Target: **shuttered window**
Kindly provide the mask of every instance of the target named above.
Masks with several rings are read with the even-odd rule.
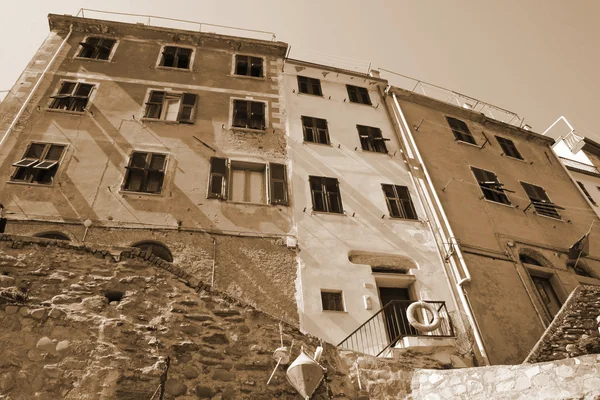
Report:
[[[215,157],[211,157],[210,162],[209,184],[208,193],[208,198],[227,199],[227,182],[228,172],[227,159]]]
[[[89,98],[95,85],[69,81],[63,81],[61,87],[56,95],[50,96],[53,100],[49,106],[50,109],[64,110],[69,111],[84,112],[88,104]]]
[[[145,152],[133,152],[126,168],[126,172],[123,190],[128,191],[148,193],[160,193],[162,190],[164,178],[166,159],[166,155],[162,154]]]
[[[304,140],[308,142],[324,144],[330,144],[329,137],[327,120],[318,118],[302,116],[302,121],[304,136]]]
[[[148,119],[157,119],[166,121],[170,121],[182,123],[193,124],[195,120],[197,98],[197,94],[187,93],[176,93],[161,91],[151,91],[147,102],[144,117]]]
[[[288,205],[288,200],[287,177],[286,166],[283,164],[274,163],[270,163],[269,166],[270,197],[270,204]]]
[[[22,159],[13,164],[16,169],[11,177],[11,181],[44,184],[51,184],[56,173],[63,153],[66,146],[64,145],[48,143],[31,143],[25,152]]]
[[[387,153],[385,141],[390,140],[383,137],[380,129],[375,127],[365,126],[361,125],[357,125],[357,128],[361,144],[361,149],[368,151],[383,153]]]
[[[473,167],[471,167],[474,175],[483,193],[483,195],[487,200],[504,204],[510,205],[511,203],[506,194],[507,189],[505,189],[503,184],[499,182],[495,173],[485,170]]]
[[[535,185],[523,182],[521,184],[531,202],[535,209],[537,214],[557,219],[561,219],[561,217],[557,210],[557,206],[553,203],[551,201],[542,187]]]
[[[417,220],[418,218],[407,187],[403,186],[387,184],[382,184],[382,188],[385,196],[388,209],[390,213],[390,217]]]
[[[523,160],[523,158],[518,150],[515,145],[513,141],[502,137],[496,136],[496,138],[503,151],[504,155],[521,160]]]
[[[309,179],[313,205],[313,210],[332,213],[343,213],[343,210],[341,197],[338,180],[334,178],[310,176]]]
[[[476,144],[475,138],[474,138],[467,125],[464,121],[460,120],[447,116],[446,117],[447,121],[454,135],[455,140],[464,142],[472,144]]]

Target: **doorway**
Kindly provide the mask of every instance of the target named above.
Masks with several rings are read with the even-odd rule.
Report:
[[[411,336],[418,335],[416,330],[409,324],[406,311],[410,303],[410,296],[408,288],[387,287],[379,287],[379,294],[382,306],[384,307],[392,301],[398,300],[398,302],[384,310],[384,318],[387,336],[389,341],[394,345],[397,340],[405,336]]]
[[[550,315],[552,319],[553,319],[560,309],[562,305],[551,283],[550,279],[538,276],[532,275],[531,274],[531,278],[534,284],[538,294],[545,308]]]

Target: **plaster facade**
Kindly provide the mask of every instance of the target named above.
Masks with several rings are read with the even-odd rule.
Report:
[[[406,141],[413,152],[418,151],[424,161],[423,167],[414,154],[408,161],[416,166],[416,176],[423,176],[422,167],[428,172],[431,182],[428,195],[439,197],[439,205],[434,204],[438,216],[446,215],[461,253],[451,248],[446,250],[449,258],[463,257],[466,269],[453,278],[460,281],[483,337],[483,345],[492,364],[522,362],[550,322],[553,317],[547,298],[543,298],[538,285],[543,284],[558,308],[580,283],[600,284],[599,280],[578,275],[566,265],[568,249],[587,231],[597,216],[552,150],[552,139],[490,119],[481,114],[400,89],[392,88],[386,100],[392,115],[407,122],[398,132],[405,138],[412,136],[414,142]],[[485,199],[471,166],[495,173],[509,200],[509,205]],[[542,186],[552,203],[559,206],[560,219],[536,214],[521,182]],[[476,144],[456,140],[445,116],[452,117],[465,122]],[[591,254],[583,259],[590,274],[598,278],[600,271],[599,246],[591,245]],[[521,159],[506,156],[496,136],[511,140],[521,154]],[[597,237],[591,237],[592,243],[598,243]]]
[[[380,288],[408,288],[411,300],[426,300],[445,301],[450,314],[454,316],[456,309],[445,275],[445,271],[423,209],[380,94],[386,81],[370,76],[294,60],[285,60],[284,81],[289,153],[292,163],[292,183],[294,202],[294,214],[299,251],[298,255],[297,298],[301,329],[336,345],[370,318],[385,305],[380,300]],[[309,176],[337,178],[343,209],[341,213],[314,211]],[[391,218],[381,184],[406,185],[416,211],[417,219]],[[362,151],[357,125],[380,128],[388,152]],[[304,139],[302,116],[325,119],[330,143],[314,143]],[[323,309],[321,291],[341,292],[344,307],[337,311]],[[371,104],[358,104],[350,101],[346,85],[367,88]],[[300,93],[298,76],[320,80],[321,95]],[[394,273],[375,273],[371,267],[391,267]]]

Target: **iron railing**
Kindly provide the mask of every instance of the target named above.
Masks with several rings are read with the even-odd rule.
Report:
[[[406,310],[413,301],[405,300],[393,300],[388,303],[380,310],[347,337],[339,343],[338,347],[374,356],[380,356],[404,337],[454,337],[454,330],[445,303],[441,301],[426,301],[434,306],[440,315],[441,323],[436,330],[429,332],[420,332],[410,325],[407,317]],[[420,319],[426,319],[428,323],[432,317],[429,312],[424,312]]]

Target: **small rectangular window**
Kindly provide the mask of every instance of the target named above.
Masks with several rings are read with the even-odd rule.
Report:
[[[309,180],[314,211],[319,211],[333,213],[343,213],[341,197],[338,180],[335,178],[309,176]]]
[[[52,183],[55,175],[58,169],[60,160],[66,146],[58,144],[46,143],[31,143],[25,152],[22,159],[13,164],[16,169],[11,177],[11,181],[41,184],[47,185]]]
[[[346,85],[349,98],[349,102],[369,105],[372,105],[368,91],[366,88],[349,85]]]
[[[159,66],[175,68],[182,69],[190,69],[190,65],[192,53],[192,49],[172,46],[165,46],[163,49]]]
[[[371,127],[367,126],[357,125],[357,128],[361,144],[362,149],[368,151],[383,153],[387,153],[385,141],[390,139],[383,138],[381,130],[379,128]]]
[[[287,177],[286,166],[283,164],[273,163],[269,163],[270,200],[270,204],[288,205],[288,200]]]
[[[507,189],[505,189],[503,184],[499,182],[495,173],[474,167],[471,167],[473,173],[483,193],[484,198],[491,201],[500,203],[510,205],[511,203],[506,194]]]
[[[263,77],[263,59],[259,57],[246,56],[242,55],[236,55],[235,58],[236,62],[235,73],[237,75],[257,77]]]
[[[300,93],[310,94],[320,96],[322,96],[321,84],[319,79],[311,78],[302,76],[298,76],[298,89]]]
[[[321,290],[322,309],[325,311],[345,311],[343,301],[342,291],[325,291]]]
[[[502,137],[496,136],[496,138],[504,153],[504,155],[521,160],[523,160],[523,158],[520,153],[517,149],[513,141]]]
[[[233,105],[233,119],[232,123],[233,127],[237,127],[258,130],[266,130],[265,111],[265,103],[261,102],[241,100],[234,100]]]
[[[76,82],[63,81],[57,94],[50,96],[53,99],[49,106],[50,109],[65,110],[67,111],[82,112],[86,109],[90,96],[95,85]]]
[[[129,191],[147,193],[160,193],[162,189],[164,178],[166,158],[165,154],[152,153],[146,152],[133,152],[130,157],[129,162],[126,168],[125,180],[123,186],[123,191]]]
[[[477,145],[476,144],[476,141],[465,122],[448,116],[446,116],[447,121],[455,137],[455,140]]]
[[[311,117],[301,116],[304,134],[304,140],[308,142],[324,144],[330,144],[329,139],[327,120],[323,119]]]
[[[417,220],[418,218],[407,187],[403,186],[386,184],[382,184],[382,188],[385,196],[389,212],[390,212],[390,217]]]
[[[583,183],[579,181],[576,181],[576,182],[590,202],[595,206],[597,206],[597,204],[590,194],[587,190]]]
[[[145,111],[144,118],[153,119],[183,123],[193,124],[195,120],[195,116],[197,99],[197,95],[189,93],[174,93],[162,91],[151,91],[147,102]]]
[[[117,40],[104,38],[94,37],[88,37],[85,41],[80,43],[81,47],[78,57],[92,59],[104,60],[108,60],[110,56],[112,50]]]
[[[208,198],[226,199],[227,189],[228,167],[226,158],[211,157],[210,162],[209,187],[208,192]]]
[[[558,206],[551,202],[545,191],[542,187],[535,185],[523,182],[521,184],[536,211],[540,215],[546,216],[552,218],[561,219],[561,217],[557,210]]]
[[[262,204],[266,204],[266,185],[265,172],[266,168],[265,164],[236,161],[230,161],[230,181],[228,186],[230,191],[228,198],[230,201]]]

